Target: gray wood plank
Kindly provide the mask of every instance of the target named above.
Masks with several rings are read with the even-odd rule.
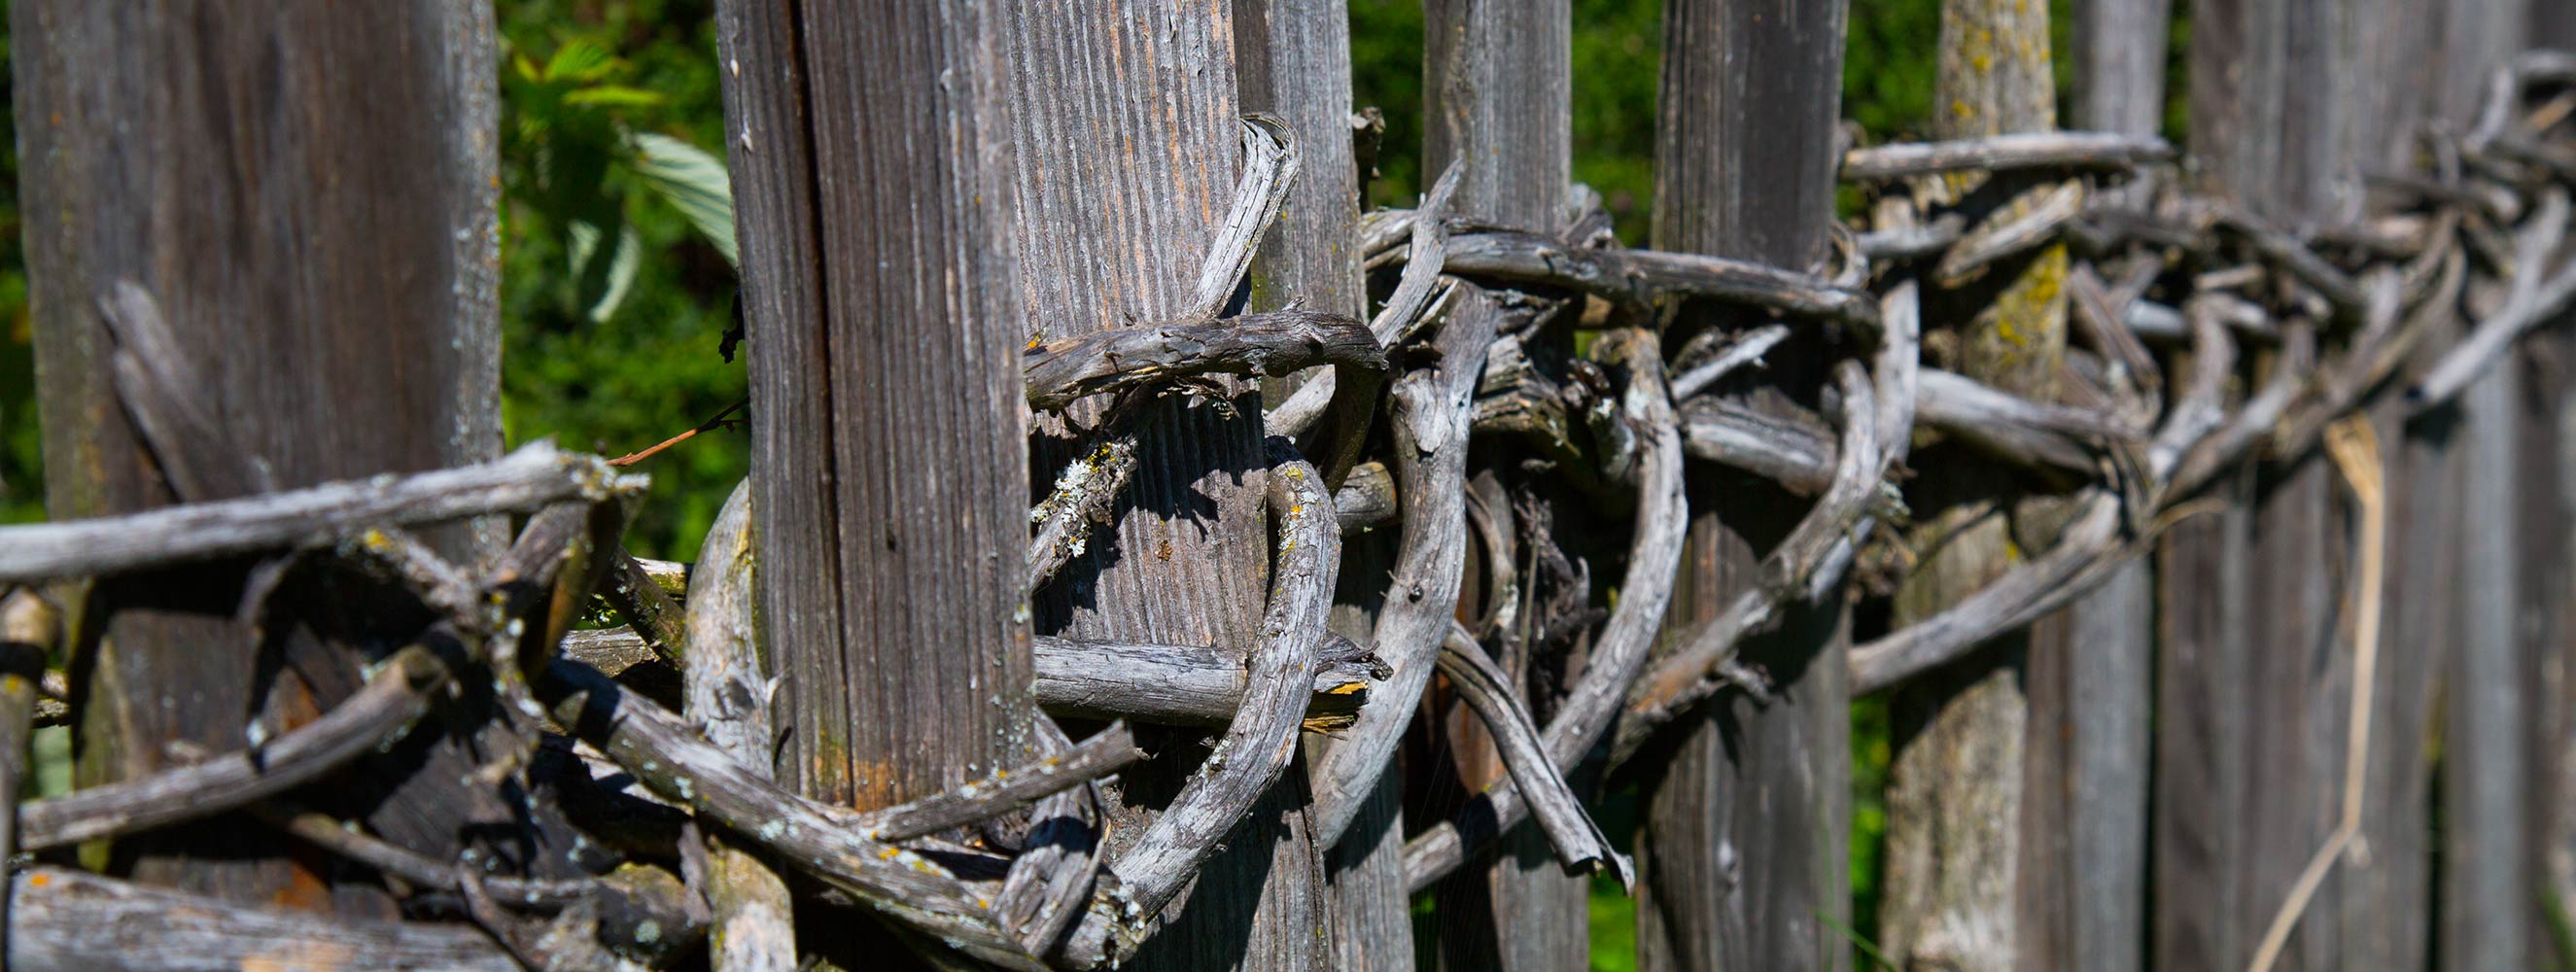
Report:
[[[2025,836],[2033,842],[2021,873],[2021,895],[2036,963],[2054,968],[2125,972],[2143,967],[2154,642],[2153,577],[2147,562],[2125,566],[2093,594],[2034,626],[2028,687],[2034,711],[2027,740]],[[2090,0],[2073,5],[2069,56],[2074,60],[2072,122],[2079,129],[2157,135],[2162,126],[2170,10],[2168,0]],[[2143,188],[2107,187],[2102,191],[2142,202]]]
[[[1641,969],[1846,969],[1850,946],[1829,923],[1849,924],[1849,700],[1847,611],[1838,592],[1745,645],[1743,659],[1772,674],[1776,698],[1763,703],[1732,693],[1704,703],[1672,731],[1662,777],[1647,784],[1639,854],[1638,948]],[[1653,235],[1656,247],[1803,268],[1825,255],[1824,228],[1833,204],[1845,10],[1843,3],[1788,1],[1745,3],[1686,0],[1666,4]],[[1677,633],[1717,619],[1810,502],[1753,477],[1704,465],[1690,471],[1694,519],[1668,628]],[[1813,404],[1828,370],[1820,343],[1795,338],[1769,353],[1764,379]],[[1678,339],[1703,328],[1742,326],[1740,315],[1703,306],[1679,321]],[[1718,392],[1757,410],[1780,403],[1722,388]]]
[[[1010,278],[1013,218],[1000,71],[1004,25],[962,5],[922,5],[895,12],[732,4],[722,12],[740,231],[745,247],[755,422],[754,534],[773,665],[786,677],[774,718],[785,736],[778,776],[807,794],[862,808],[892,805],[978,778],[1027,752],[1029,658],[1023,573],[1027,494],[1017,356],[1023,310],[1017,291],[967,282]]]
[[[11,8],[16,110],[39,123],[22,133],[25,228],[51,516],[62,519],[487,460],[499,452],[495,42],[489,5],[447,0],[348,5],[317,2],[96,4],[34,0]],[[290,578],[277,600],[297,613],[254,653],[252,630],[235,622],[241,563],[159,572],[101,586],[86,614],[101,637],[76,666],[89,698],[79,779],[86,785],[136,778],[170,764],[173,741],[220,753],[240,749],[250,711],[275,732],[356,690],[367,644],[413,636],[427,620],[395,595],[348,584],[333,595],[349,611],[316,611],[317,577]],[[115,869],[146,882],[309,909],[388,915],[388,900],[288,860],[275,834],[221,817],[125,843]],[[375,833],[446,860],[468,845],[467,827],[517,847],[513,808],[496,793],[460,782],[476,760],[444,730],[361,767],[350,788],[381,799],[326,808],[364,818]],[[117,399],[113,340],[98,303],[119,282],[131,282],[168,317],[171,355],[198,386],[164,392],[211,408],[205,454],[223,466],[165,480]],[[431,533],[441,553],[464,560],[496,553],[499,522]]]
[[[1341,0],[1236,0],[1234,5],[1238,90],[1243,110],[1270,112],[1285,120],[1297,143],[1301,164],[1286,205],[1254,264],[1249,306],[1265,310],[1301,301],[1305,308],[1368,319],[1368,298],[1358,261],[1359,178],[1350,123],[1353,105],[1349,9]],[[1350,972],[1411,972],[1414,961],[1412,926],[1401,866],[1401,777],[1391,768],[1371,795],[1347,838],[1323,854],[1332,967]],[[1355,539],[1345,545],[1333,630],[1366,645],[1375,626],[1375,603],[1393,556],[1386,544]],[[1283,856],[1308,849],[1284,840],[1277,849]],[[1282,873],[1295,874],[1296,861],[1281,860]],[[1281,382],[1281,398],[1295,382]]]
[[[1021,762],[1033,752],[1029,608],[1024,569],[1029,481],[1019,361],[1027,305],[1012,280],[1017,216],[1003,65],[1009,26],[995,11],[959,1],[885,9],[733,3],[719,6],[720,52],[743,269],[753,411],[752,549],[769,669],[784,677],[773,703],[777,779],[805,795],[865,810],[918,799]],[[803,946],[842,963],[893,948],[883,932],[844,924],[808,928]]]
[[[1020,0],[997,8],[1009,26],[1016,177],[1023,232],[1018,283],[1040,338],[1062,338],[1177,315],[1190,304],[1200,262],[1218,233],[1240,164],[1236,52],[1253,41],[1235,33],[1233,5],[1215,0],[1166,0],[1114,6]],[[1263,460],[1258,389],[1239,381],[1220,402],[1168,400],[1147,410],[1136,478],[1118,509],[1114,536],[1098,536],[1037,598],[1038,630],[1081,637],[1251,648],[1267,588],[1267,538],[1261,506]],[[1306,968],[1325,946],[1320,866],[1304,831],[1295,769],[1235,834],[1137,962],[1148,968]],[[1206,752],[1193,732],[1147,743],[1158,758],[1129,772],[1110,847],[1136,835]],[[1044,476],[1080,447],[1047,421],[1032,452]]]
[[[1509,225],[1552,230],[1564,223],[1570,178],[1571,14],[1569,0],[1428,0],[1424,6],[1424,151],[1421,172],[1441,172],[1454,160],[1464,161],[1464,172],[1452,211]],[[1562,873],[1534,826],[1525,826],[1501,838],[1499,855],[1474,862],[1438,886],[1442,969],[1550,970],[1582,966],[1588,953],[1587,880]]]
[[[2458,400],[2461,528],[2456,647],[2445,674],[2442,779],[2443,830],[2439,968],[2457,970],[2531,967],[2539,925],[2529,917],[2537,898],[2530,839],[2527,713],[2534,687],[2525,680],[2530,643],[2517,630],[2519,507],[2514,498],[2521,372],[2515,367],[2498,367],[2476,380]],[[2530,16],[2526,0],[2465,0],[2445,5],[2439,14],[2441,80],[2432,90],[2437,116],[2463,127],[2476,117],[2490,75],[2524,47]]]
[[[2029,734],[2057,724],[2067,698],[2031,687],[2063,684],[2067,653],[2039,650],[2027,630],[1998,638],[1979,655],[1897,692],[1890,708],[1896,725],[1888,798],[1888,849],[1879,945],[1900,963],[1948,963],[1975,970],[2046,965],[2026,874],[2041,864],[2037,848],[2056,841],[2063,822],[2038,811],[2052,806],[2027,799],[2036,763],[2027,753]],[[2049,129],[2056,123],[2047,7],[1997,0],[1950,0],[1943,5],[1934,134],[1949,139]],[[1933,472],[1908,497],[1925,529],[1959,531],[1899,586],[1894,622],[1927,617],[1975,590],[2008,568],[2013,547],[2030,548],[2063,503],[2026,494],[2008,477],[1965,456],[1926,450],[1912,464]],[[1927,294],[1927,320],[1952,312],[1961,316],[1955,362],[1927,360],[2008,392],[2050,402],[2066,348],[2065,249],[2050,246],[2002,268],[1989,281]],[[2022,193],[2040,183],[1951,181],[1946,194]],[[1966,506],[1978,495],[2004,498],[2006,515],[1979,518]]]

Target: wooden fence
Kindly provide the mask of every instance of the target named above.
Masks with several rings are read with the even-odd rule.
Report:
[[[1,530],[0,850],[17,850],[2,949],[10,969],[874,967],[1393,969],[1585,968],[1588,889],[1605,875],[1635,897],[1638,964],[1654,969],[2576,968],[2576,420],[2575,255],[2576,67],[2576,17],[2554,0],[2200,0],[2177,52],[2168,0],[2074,0],[2063,31],[2031,0],[1945,0],[1931,143],[1883,143],[1839,123],[1846,8],[1834,0],[1666,0],[1651,239],[1618,240],[1597,196],[1570,180],[1568,0],[1426,0],[1422,200],[1369,211],[1341,0],[717,4],[751,376],[754,467],[690,567],[638,562],[616,540],[644,479],[544,444],[499,451],[492,12],[477,1],[18,0],[11,27],[52,523]],[[1852,709],[1876,695],[1893,721],[1875,921],[1853,914]],[[76,727],[78,789],[17,800],[29,724]],[[1637,833],[1624,849],[1589,816],[1605,792],[1636,793]],[[2184,145],[2160,138],[2169,87],[2186,90]],[[629,625],[571,631],[597,596]]]

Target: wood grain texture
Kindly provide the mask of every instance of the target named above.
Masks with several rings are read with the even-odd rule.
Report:
[[[1570,182],[1571,12],[1568,0],[1428,0],[1424,7],[1424,172],[1442,171],[1453,159],[1465,162],[1465,174],[1453,206],[1457,213],[1513,226],[1552,230],[1567,220],[1566,193]]]
[[[1267,311],[1297,302],[1311,311],[1366,318],[1367,300],[1356,231],[1360,198],[1351,124],[1353,105],[1348,5],[1338,0],[1236,0],[1233,6],[1238,97],[1243,112],[1267,112],[1283,119],[1295,139],[1301,164],[1286,205],[1254,263],[1250,306]]]
[[[720,14],[747,294],[758,492],[751,499],[766,639],[784,683],[774,716],[785,737],[777,775],[794,790],[864,809],[921,797],[981,776],[1027,753],[1029,662],[1023,574],[1027,477],[1016,353],[1023,321],[1018,291],[972,282],[1011,279],[1014,219],[1001,61],[1005,28],[990,12],[961,4],[912,5],[889,17],[845,8],[729,4]]]
[[[388,970],[479,970],[515,972],[523,967],[485,933],[468,925],[355,920],[325,921],[282,908],[242,906],[59,868],[39,867],[12,875],[7,966],[32,972],[116,969],[132,972],[189,972],[218,969],[367,967]],[[104,928],[121,929],[120,935],[100,935]]]
[[[2571,531],[2576,531],[2576,472],[2568,461],[2576,452],[2576,394],[2571,394],[2569,365],[2576,360],[2576,342],[2562,325],[2526,339],[2522,369],[2515,481],[2519,523],[2516,619],[2529,643],[2520,680],[2530,690],[2525,715],[2525,771],[2534,782],[2525,792],[2529,846],[2542,848],[2531,880],[2544,905],[2534,932],[2537,954],[2551,955],[2548,921],[2556,917],[2547,902],[2576,901],[2576,771],[2576,671],[2576,596],[2576,546],[2570,546]]]
[[[757,597],[753,574],[751,483],[738,483],[707,532],[688,593],[686,643],[691,647],[682,669],[685,717],[701,728],[708,740],[760,776],[775,777],[770,747],[775,737],[768,704],[769,684],[756,635]],[[702,833],[706,855],[705,892],[710,912],[709,965],[713,972],[790,972],[798,963],[789,890],[781,877],[747,847],[720,833]]]
[[[2424,968],[2433,936],[2433,740],[2441,669],[2455,638],[2447,613],[2459,580],[2456,537],[2459,527],[2459,465],[2450,459],[2445,416],[2409,420],[2404,404],[2385,400],[2369,408],[2375,433],[2387,445],[2385,467],[2390,523],[2377,673],[2372,692],[2372,742],[2365,770],[2365,803],[2358,842],[2370,850],[2366,861],[2345,861],[2335,881],[2340,903],[2310,921],[2334,921],[2346,967]],[[2354,100],[2348,137],[2353,164],[2389,168],[2409,162],[2416,150],[2408,137],[2433,109],[2421,92],[2431,88],[2439,60],[2429,54],[2438,37],[2422,27],[2422,8],[2399,0],[2366,0],[2351,4],[2345,23],[2361,82],[2346,86],[2345,95]],[[2423,370],[2434,357],[2427,352],[2400,372],[2399,381]],[[2437,330],[2423,345],[2438,348],[2451,342]]]
[[[2520,458],[2522,561],[2519,617],[2533,634],[2527,677],[2536,692],[2527,719],[2530,740],[2527,761],[2534,779],[2544,781],[2530,790],[2532,846],[2545,848],[2535,881],[2545,900],[2554,895],[2562,914],[2576,898],[2576,742],[2576,652],[2576,532],[2576,373],[2576,344],[2564,320],[2523,344],[2532,353],[2524,368]],[[2530,3],[2532,47],[2566,49],[2576,46],[2576,4]]]
[[[2032,629],[2033,650],[2051,658],[2035,666],[2030,691],[2037,699],[2026,758],[2032,860],[2058,863],[2023,870],[2023,893],[2036,960],[2056,969],[2125,972],[2145,967],[2153,677],[2155,650],[2154,579],[2150,564],[2138,561],[2122,568],[2098,590]],[[2072,5],[2073,121],[2077,128],[2137,135],[2154,135],[2162,127],[2170,12],[2168,0],[2092,0]],[[2144,190],[2111,189],[2132,202],[2144,201]]]
[[[1896,961],[1978,970],[2044,966],[2028,878],[2037,865],[2034,823],[2048,822],[2026,798],[2032,779],[2027,737],[2037,727],[2053,727],[2062,715],[2047,707],[2069,701],[2030,688],[2055,681],[2065,653],[2039,651],[2026,630],[2004,635],[1972,657],[1898,692],[1892,703],[1894,747],[1888,796],[1887,867],[1879,942]],[[1997,0],[1948,0],[1943,5],[1933,128],[1937,136],[1956,139],[2053,128],[2055,119],[2048,10],[2044,5]],[[1952,465],[1917,482],[1907,499],[1929,530],[1957,530],[1938,553],[1918,564],[1896,593],[1893,624],[1933,616],[2010,569],[2013,548],[2036,549],[2062,503],[2024,496],[2028,488],[1975,462],[1929,449],[1915,458],[1918,469]],[[1962,317],[1953,363],[1926,359],[2006,392],[2051,403],[2066,343],[2065,250],[2050,245],[1990,268],[1984,278],[1927,294],[1927,320],[1947,310]],[[2048,185],[2028,175],[2000,174],[1984,181],[1950,175],[1932,190],[1970,208],[2010,216]],[[2002,515],[1979,516],[1969,503],[1978,494],[1998,497]]]
[[[1778,629],[1749,640],[1738,656],[1769,673],[1777,688],[1766,702],[1727,692],[1680,718],[1661,776],[1646,785],[1637,919],[1640,968],[1679,972],[1747,968],[1830,970],[1848,968],[1850,949],[1832,926],[1849,920],[1848,612],[1838,591],[1819,604],[1792,607]],[[1824,230],[1833,202],[1845,11],[1843,3],[1783,0],[1749,3],[1684,0],[1666,4],[1652,237],[1657,248],[1805,269],[1826,255]],[[1671,637],[1717,621],[1740,590],[1759,582],[1760,564],[1812,502],[1733,469],[1695,468],[1688,479],[1693,516],[1668,631]],[[1812,404],[1826,373],[1823,345],[1811,333],[1793,335],[1770,354],[1765,377]],[[1756,415],[1796,416],[1802,411],[1720,379],[1716,399]],[[1741,313],[1695,306],[1674,335],[1745,324]],[[1835,451],[1829,434],[1819,439],[1819,472],[1830,473]]]
[[[1567,0],[1431,0],[1424,5],[1424,172],[1442,171],[1454,160],[1463,163],[1463,179],[1452,206],[1461,215],[1550,232],[1566,222],[1571,150],[1571,11]],[[1583,905],[1586,881],[1563,875],[1534,833],[1505,838],[1506,853],[1490,870],[1473,866],[1441,891],[1441,967],[1529,970],[1577,967],[1585,961],[1589,939]],[[1473,894],[1465,888],[1470,882],[1487,885]],[[1471,899],[1482,897],[1490,903],[1480,909]]]
[[[1049,310],[1031,338],[1056,339],[1176,316],[1190,304],[1198,267],[1221,226],[1240,160],[1234,10],[1224,0],[1166,0],[1120,6],[1025,1],[1002,4],[996,12],[1008,25],[1015,176],[1023,244],[1017,279],[1024,306]],[[1066,565],[1037,603],[1039,630],[1078,638],[1211,645],[1241,653],[1253,644],[1268,577],[1259,406],[1249,384],[1233,384],[1223,403],[1167,401],[1146,411],[1135,481],[1118,509],[1115,536],[1095,536],[1090,552]],[[1303,800],[1281,783],[1233,835],[1138,962],[1149,968],[1304,968],[1323,947],[1319,857],[1298,821]],[[1206,752],[1187,736],[1173,736],[1157,760],[1128,771],[1110,847],[1146,831],[1157,807]],[[1050,430],[1035,453],[1050,468],[1064,458]]]
[[[437,0],[351,6],[315,3],[19,3],[11,9],[16,108],[34,120],[22,138],[26,237],[51,514],[56,520],[132,511],[181,499],[227,499],[259,482],[284,487],[465,464],[498,454],[496,50],[489,6]],[[240,748],[247,713],[277,730],[309,719],[356,688],[365,655],[349,646],[409,637],[425,619],[403,610],[324,613],[315,602],[322,579],[294,579],[280,594],[299,613],[254,652],[252,631],[233,622],[239,587],[188,568],[102,587],[82,616],[81,681],[89,700],[80,781],[95,785],[162,769],[174,740],[219,753]],[[209,408],[236,472],[193,497],[164,482],[116,399],[111,338],[98,301],[128,282],[171,314],[173,358],[192,363],[200,385],[182,393]],[[290,864],[274,837],[232,820],[126,843],[119,872],[229,898],[387,915],[382,899]],[[472,760],[441,732],[367,771],[388,781],[357,814],[384,836],[447,860],[466,845],[461,828],[490,826],[512,861],[531,857],[505,801],[457,784]],[[466,561],[498,552],[497,521],[432,535],[445,555]],[[341,586],[330,599],[364,604],[366,592]]]
[[[2458,461],[2465,467],[2456,501],[2461,509],[2456,646],[2444,675],[2442,789],[2443,826],[2437,967],[2448,970],[2532,967],[2542,944],[2532,936],[2545,928],[2530,916],[2538,899],[2528,800],[2536,778],[2529,776],[2526,716],[2536,687],[2524,677],[2533,644],[2521,627],[2516,607],[2522,526],[2515,496],[2521,371],[2499,366],[2470,384],[2459,400]],[[2525,0],[2470,0],[2444,5],[2439,15],[2441,77],[2432,90],[2435,116],[2464,127],[2476,116],[2490,76],[2524,48],[2530,9]],[[2528,276],[2498,285],[2520,289],[2537,282]],[[2484,313],[2473,288],[2470,308]]]

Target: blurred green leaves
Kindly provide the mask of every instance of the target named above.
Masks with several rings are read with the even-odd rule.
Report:
[[[738,267],[740,263],[734,228],[734,209],[727,172],[722,161],[706,151],[677,138],[650,132],[635,135],[631,141],[636,152],[635,171],[645,184],[682,213],[696,230]]]
[[[738,262],[728,176],[720,159],[678,137],[630,128],[625,115],[666,106],[663,95],[617,82],[633,69],[596,36],[574,35],[560,42],[542,64],[525,49],[513,50],[502,80],[510,118],[504,129],[503,153],[513,176],[504,182],[514,203],[534,209],[545,221],[562,227],[568,262],[555,298],[594,323],[612,319],[633,287],[643,256],[644,241],[631,219],[638,204],[671,206],[730,263]]]
[[[502,65],[504,412],[512,444],[549,435],[571,447],[616,456],[661,441],[744,397],[745,372],[718,354],[723,334],[732,326],[737,261],[729,183],[721,153],[722,117],[711,6],[706,0],[506,0],[498,6],[505,47]],[[655,479],[627,540],[642,555],[687,558],[748,461],[748,439],[738,433],[700,435],[637,466]]]

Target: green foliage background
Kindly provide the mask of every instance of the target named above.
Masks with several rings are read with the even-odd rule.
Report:
[[[551,435],[570,447],[615,455],[642,448],[699,423],[745,395],[745,371],[718,352],[733,319],[735,272],[699,198],[654,171],[640,151],[657,135],[722,156],[723,125],[710,0],[503,0],[498,5],[503,51],[505,421],[512,444]],[[1657,0],[1574,0],[1573,172],[1603,194],[1627,240],[1645,241],[1662,24]],[[1928,116],[1937,34],[1936,0],[1852,0],[1842,111],[1880,141],[1919,135]],[[1418,0],[1351,0],[1356,101],[1383,108],[1389,123],[1372,202],[1406,206],[1418,193],[1423,27]],[[0,523],[43,517],[24,268],[16,208],[17,161],[13,146],[0,146]],[[688,559],[747,459],[748,435],[726,430],[702,435],[643,464],[656,483],[629,542],[642,555]],[[1887,736],[1884,708],[1865,702],[1855,708],[1854,928],[1873,927]],[[1633,911],[1609,888],[1592,903],[1596,969],[1633,969]],[[2168,128],[2180,135],[2179,84]]]

